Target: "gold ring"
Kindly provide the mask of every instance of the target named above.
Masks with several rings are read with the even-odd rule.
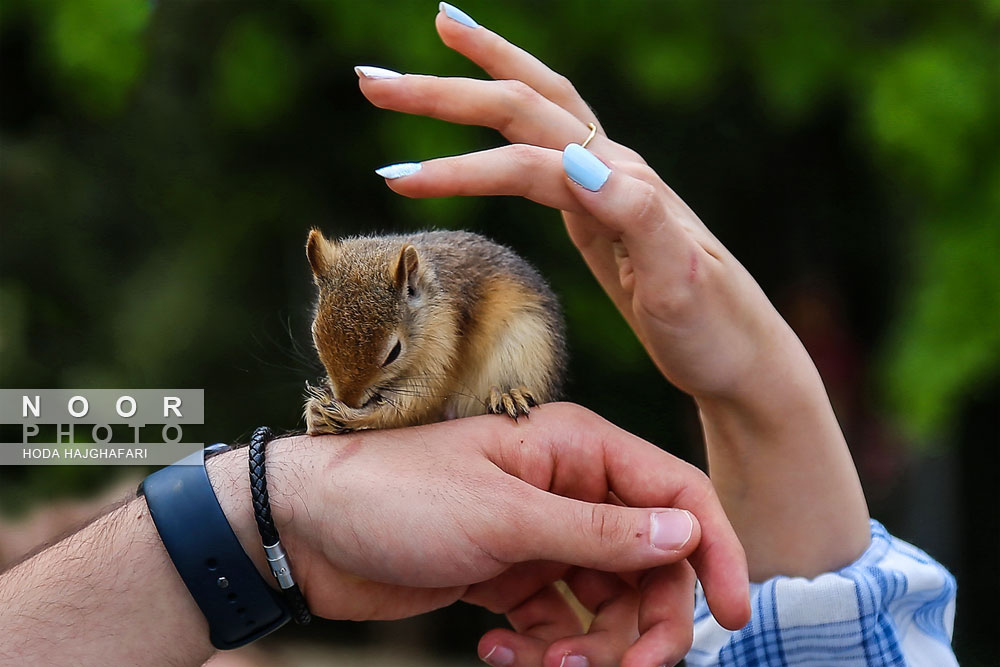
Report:
[[[595,136],[597,132],[597,126],[593,123],[589,123],[586,125],[590,128],[590,132],[588,136],[581,145],[585,149],[591,141]]]

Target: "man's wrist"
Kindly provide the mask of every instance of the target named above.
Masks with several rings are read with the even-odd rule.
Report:
[[[241,545],[266,581],[274,588],[278,587],[268,565],[254,517],[249,480],[248,447],[241,447],[206,460],[206,470],[220,505]],[[275,440],[267,446],[268,482],[273,518],[286,546],[297,542],[292,517],[294,513],[293,503],[298,497],[291,489],[288,483],[290,472],[295,462],[293,452],[305,436],[294,436]],[[290,558],[295,559],[295,553],[289,549]]]

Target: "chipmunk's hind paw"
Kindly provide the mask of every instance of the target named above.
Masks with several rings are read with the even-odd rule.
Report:
[[[529,416],[530,408],[537,405],[537,401],[531,391],[524,386],[503,391],[496,387],[491,388],[488,403],[488,412],[494,414],[505,414],[517,421],[520,416]]]

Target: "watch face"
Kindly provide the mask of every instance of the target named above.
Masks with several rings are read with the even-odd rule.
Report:
[[[233,448],[229,445],[224,443],[215,443],[204,448],[204,458],[207,459],[215,455],[228,451]]]

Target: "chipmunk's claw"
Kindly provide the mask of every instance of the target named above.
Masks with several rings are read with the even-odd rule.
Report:
[[[539,405],[539,404],[533,393],[527,388],[522,386],[517,390],[523,398],[528,407],[535,407]],[[526,414],[528,411],[526,408],[525,410]]]
[[[316,398],[312,398],[307,401],[305,411],[305,418],[308,435],[340,434],[352,431],[342,420],[337,417],[336,412],[332,410],[320,400]]]
[[[308,398],[305,405],[304,415],[307,427],[307,435],[340,434],[355,430],[347,426],[346,422],[342,419],[333,402],[333,396],[325,382],[317,387],[307,383],[306,387]]]
[[[517,421],[520,416],[529,416],[531,406],[538,405],[531,391],[522,386],[503,392],[497,387],[492,387],[488,401],[488,412],[492,414],[505,414]]]

